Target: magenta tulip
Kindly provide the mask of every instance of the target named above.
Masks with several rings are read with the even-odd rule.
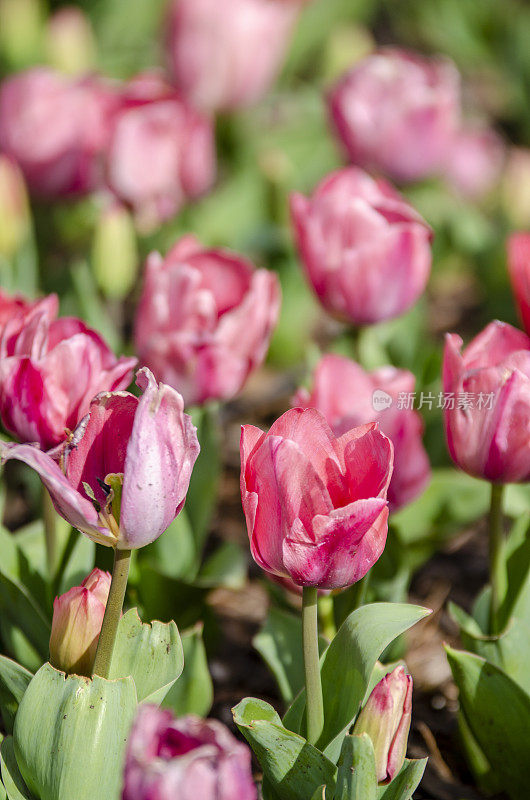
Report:
[[[243,425],[241,439],[241,492],[252,554],[256,562],[265,570],[281,577],[291,578],[298,585],[330,589],[348,586],[361,579],[381,555],[386,541],[388,510],[386,497],[393,466],[393,446],[389,439],[372,424],[351,429],[338,438],[334,435],[322,414],[317,409],[296,409],[284,413],[266,433],[251,425]]]
[[[176,720],[169,711],[148,705],[140,707],[129,738],[126,759],[122,800],[211,800],[256,800],[257,794],[252,778],[250,750],[246,745],[238,741],[223,724],[215,720],[203,720],[190,715]]]
[[[117,360],[99,334],[74,317],[54,319],[58,300],[52,296],[39,302],[21,325],[19,318],[12,319],[6,326],[0,340],[0,416],[5,427],[19,441],[37,443],[46,450],[62,442],[87,412],[91,400],[99,391],[124,389],[131,381],[136,359],[123,357]]]
[[[74,194],[84,194],[101,185],[103,177],[103,154],[108,142],[110,120],[116,101],[114,95],[103,83],[93,78],[74,79],[45,67],[37,67],[7,78],[0,88],[0,149],[16,160],[20,166],[32,192],[41,196],[54,198]]]
[[[211,111],[233,109],[254,103],[268,90],[281,66],[302,3],[298,0],[224,0],[223,4],[215,0],[173,0],[170,9],[168,48],[169,61],[176,84],[190,100],[200,108]]]
[[[126,392],[104,392],[94,398],[86,416],[63,447],[59,460],[61,466],[48,454],[31,445],[0,444],[3,460],[17,459],[26,463],[38,473],[50,494],[57,512],[72,525],[97,543],[123,550],[137,549],[151,543],[164,532],[183,507],[193,466],[199,452],[196,431],[189,416],[183,413],[182,397],[169,386],[157,385],[150,371],[142,368],[137,375],[137,384],[145,391],[140,399]]]
[[[76,586],[55,599],[50,642],[50,660],[53,666],[70,674],[90,676],[95,656],[111,583],[111,574],[95,568],[80,586]]]
[[[530,334],[530,233],[516,233],[511,235],[508,241],[508,268],[514,295],[520,317],[526,332]]]
[[[57,295],[51,294],[39,300],[31,301],[21,295],[10,295],[0,289],[0,346],[8,349],[13,346],[13,342],[32,317],[42,315],[51,322],[56,318],[58,311],[58,300]]]
[[[122,202],[129,204],[135,212],[139,225],[147,231],[175,215],[185,201],[196,197],[210,188],[215,179],[216,163],[214,136],[212,122],[189,105],[156,73],[148,73],[137,77],[128,83],[122,91],[121,108],[115,117],[108,155],[108,179],[111,188]]]
[[[500,180],[505,156],[505,147],[501,138],[492,130],[485,127],[467,126],[459,130],[452,139],[449,145],[443,169],[444,177],[457,193],[468,199],[479,199],[493,189]]]
[[[356,325],[368,324],[396,317],[409,309],[423,292],[429,276],[431,264],[431,231],[419,214],[386,182],[373,179],[360,169],[353,167],[334,172],[321,182],[310,199],[296,192],[291,197],[291,210],[297,247],[308,279],[320,301],[329,312]]]
[[[368,734],[374,747],[377,779],[380,784],[389,784],[402,768],[406,754],[408,738],[411,721],[413,680],[411,676],[406,674],[404,667],[400,666],[384,677],[374,688],[356,720],[353,735]]]
[[[382,173],[398,181],[413,181],[439,172],[443,165],[450,142],[459,125],[460,111],[460,85],[459,76],[453,64],[447,60],[426,58],[394,48],[387,48],[370,55],[356,65],[339,80],[329,95],[329,111],[336,130],[353,164]]]
[[[275,274],[264,269],[255,270],[247,260],[229,251],[204,249],[193,236],[186,236],[177,243],[164,259],[157,253],[152,253],[147,262],[144,285],[135,325],[135,341],[140,360],[152,370],[155,375],[182,393],[187,405],[203,403],[211,399],[228,399],[234,397],[241,389],[250,372],[262,362],[266,354],[271,334],[279,314],[280,298],[279,282]]]
[[[378,421],[381,430],[394,444],[394,468],[388,490],[389,509],[394,511],[413,500],[424,490],[430,479],[430,466],[428,457],[422,443],[423,422],[420,415],[410,407],[407,398],[413,396],[415,380],[413,373],[391,367],[385,367],[369,373],[356,363],[347,358],[336,355],[325,355],[319,363],[314,374],[312,392],[302,389],[293,396],[292,405],[303,408],[314,407],[322,413],[336,436],[341,436],[355,426]]]
[[[528,447],[528,431],[530,427],[530,338],[523,332],[507,324],[496,321],[490,324],[461,352],[462,340],[457,334],[447,334],[445,347],[443,369],[443,386],[446,396],[444,417],[449,453],[458,466],[469,474],[497,483],[521,482],[530,480],[530,451]]]

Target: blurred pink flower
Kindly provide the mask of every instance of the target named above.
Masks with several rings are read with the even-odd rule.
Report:
[[[173,718],[171,712],[149,705],[140,706],[129,737],[126,759],[122,800],[229,800],[256,800],[257,794],[252,778],[250,750],[246,745],[238,741],[223,724],[215,720],[203,720],[190,715],[177,719]]]
[[[329,312],[356,325],[368,324],[392,318],[404,313],[414,304],[425,288],[431,268],[431,230],[419,214],[385,181],[375,180],[359,168],[349,167],[332,173],[320,183],[310,199],[298,193],[291,194],[291,211],[297,247],[308,279],[320,301]]]
[[[285,412],[266,433],[251,425],[243,425],[241,437],[241,493],[253,558],[266,571],[291,579],[298,585],[334,589],[348,586],[360,580],[379,558],[386,542],[388,511],[386,496],[393,468],[393,445],[373,424],[351,429],[340,437],[334,435],[320,412],[312,408],[303,410],[298,408]]]
[[[393,48],[384,48],[362,60],[341,78],[328,95],[329,111],[336,130],[353,164],[380,172],[398,181],[414,181],[439,172],[443,165],[450,142],[459,125],[460,113],[460,80],[455,66],[446,59],[428,59],[416,54]]]
[[[103,178],[103,154],[108,143],[110,121],[116,102],[115,94],[101,81],[94,78],[74,79],[44,67],[36,67],[6,78],[0,88],[0,149],[17,161],[32,192],[43,197],[54,198],[74,194],[84,194],[100,186]]]
[[[530,233],[521,233],[513,233],[509,238],[507,246],[508,252],[508,269],[513,291],[519,314],[526,332],[530,335]]]
[[[157,539],[167,528],[183,507],[193,466],[200,450],[195,430],[189,416],[183,413],[183,401],[178,393],[164,384],[157,385],[150,371],[142,368],[137,375],[137,383],[144,392],[140,399],[126,392],[103,392],[93,399],[89,411],[60,453],[59,460],[64,472],[52,457],[32,445],[0,444],[3,461],[14,459],[24,462],[35,470],[48,490],[58,513],[73,526],[98,543],[120,549],[138,549]]]
[[[501,138],[490,128],[468,126],[460,129],[453,138],[448,148],[443,171],[445,178],[456,191],[463,196],[470,199],[478,199],[494,188],[500,179],[505,156],[505,147]]]
[[[113,130],[108,153],[108,180],[111,188],[121,200],[133,208],[140,227],[147,231],[175,215],[185,202],[207,191],[215,181],[216,165],[214,134],[211,120],[196,111],[156,73],[146,73],[135,78],[124,87],[121,94],[121,106],[114,119]]]
[[[229,251],[203,248],[194,236],[185,236],[173,247],[164,259],[157,253],[151,254],[147,260],[145,279],[135,324],[135,343],[141,362],[147,365],[156,376],[181,391],[187,405],[200,404],[212,399],[229,400],[240,391],[250,372],[262,362],[266,354],[271,334],[279,314],[280,298],[279,282],[275,274],[265,269],[255,270],[247,260]]]
[[[12,346],[11,342],[21,331],[31,317],[41,314],[51,322],[56,318],[58,311],[58,297],[54,293],[41,299],[32,301],[19,294],[10,295],[0,289],[0,342],[5,342],[6,351]]]
[[[260,99],[272,83],[282,64],[294,24],[298,16],[302,2],[298,0],[225,0],[221,3],[216,0],[173,0],[170,9],[168,53],[171,68],[176,84],[197,107],[210,111],[231,109],[249,105]]]
[[[292,406],[304,408],[311,407],[317,408],[324,416],[336,436],[340,436],[356,426],[377,421],[381,430],[394,444],[394,468],[388,490],[389,510],[394,511],[413,500],[424,490],[430,479],[430,466],[428,457],[422,443],[423,422],[418,412],[404,405],[400,407],[399,398],[414,392],[415,377],[412,373],[392,367],[386,367],[367,373],[359,364],[344,357],[330,354],[322,357],[314,373],[312,391],[300,389],[292,399]]]
[[[462,340],[457,334],[447,334],[443,366],[443,390],[454,397],[454,408],[449,403],[444,412],[446,435],[450,455],[458,466],[469,474],[497,483],[521,482],[530,480],[530,450],[528,446],[528,431],[530,427],[530,338],[523,332],[505,323],[496,321],[488,325],[461,353]]]

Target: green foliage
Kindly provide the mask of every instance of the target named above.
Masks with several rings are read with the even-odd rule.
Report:
[[[15,716],[25,691],[33,676],[34,675],[23,667],[12,660],[0,655],[0,717],[2,721],[4,729],[8,733],[12,733]]]
[[[188,714],[194,714],[204,717],[208,715],[213,702],[213,683],[209,672],[207,658],[202,636],[202,625],[198,624],[192,629],[182,634],[182,642],[184,658],[184,668],[180,677],[169,691],[162,703],[163,707],[169,708],[179,717]]]
[[[377,781],[374,749],[370,737],[366,734],[351,736],[347,734],[344,738],[338,764],[337,784],[333,800],[376,800],[376,789]]]

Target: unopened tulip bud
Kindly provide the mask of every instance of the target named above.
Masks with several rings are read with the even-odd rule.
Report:
[[[525,229],[530,228],[530,149],[522,148],[512,148],[508,157],[502,183],[502,199],[505,212],[509,220],[515,228]]]
[[[77,75],[89,72],[94,68],[96,60],[96,46],[93,31],[89,19],[81,9],[72,6],[63,8],[52,15],[48,22],[45,34],[45,45],[48,64],[67,74]]]
[[[356,721],[353,732],[357,735],[368,733],[374,747],[377,779],[379,783],[389,783],[399,772],[404,762],[411,720],[413,678],[406,674],[404,667],[397,667],[376,685]]]
[[[2,54],[9,66],[15,69],[19,69],[32,64],[39,60],[39,51],[41,50],[44,12],[42,0],[0,0],[0,47]]]
[[[111,574],[95,568],[79,587],[74,587],[64,594],[55,599],[50,644],[50,660],[53,666],[69,674],[90,675],[97,647],[111,583]]]
[[[130,291],[136,280],[138,268],[138,253],[135,230],[131,214],[123,206],[116,204],[103,211],[97,224],[94,235],[92,257],[93,268],[98,285],[107,297],[121,299]]]
[[[30,216],[29,207],[25,184],[21,171],[14,161],[7,157],[0,155],[0,255],[10,258],[15,254],[27,235],[30,223]]]

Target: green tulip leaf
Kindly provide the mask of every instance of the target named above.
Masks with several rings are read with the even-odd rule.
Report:
[[[210,405],[199,408],[192,408],[191,413],[192,419],[197,428],[197,435],[201,445],[201,450],[192,473],[186,499],[186,511],[193,530],[196,542],[196,570],[199,567],[203,548],[217,499],[217,492],[221,468],[220,455],[220,432],[218,418],[215,408]]]
[[[280,800],[308,800],[321,785],[334,786],[336,766],[320,752],[299,735],[284,728],[277,712],[268,704],[263,701],[252,698],[245,698],[233,709],[234,721],[249,743],[257,758],[268,781]]]
[[[325,785],[323,785],[316,790],[311,799],[312,800],[326,800],[326,789]]]
[[[15,716],[25,691],[33,676],[31,672],[27,670],[16,662],[4,656],[0,655],[0,713],[5,729],[7,733],[12,733]]]
[[[394,778],[390,784],[378,788],[377,800],[411,800],[413,793],[419,785],[423,776],[428,758],[413,760],[405,759],[405,762],[399,774]]]
[[[145,702],[160,703],[182,672],[184,663],[182,645],[177,627],[174,622],[164,623],[156,621],[149,624],[141,622],[136,609],[131,609],[121,618],[118,629],[109,678],[114,680],[131,676],[136,686],[138,702]]]
[[[369,735],[364,732],[361,736],[347,734],[344,738],[338,764],[337,784],[333,800],[376,800],[377,779],[374,749]]]
[[[472,733],[493,769],[502,779],[503,786],[514,800],[524,797],[528,786],[526,759],[528,751],[528,722],[530,718],[530,697],[521,687],[499,668],[477,655],[445,647],[454,679],[459,689],[461,709]]]
[[[128,735],[137,707],[136,691],[133,679],[129,677],[114,681],[95,677],[91,679],[73,675],[67,676],[46,663],[31,681],[20,704],[14,726],[14,741],[16,760],[25,782],[32,793],[41,800],[90,800],[97,798],[118,800],[121,787],[124,755]]]
[[[5,789],[2,783],[0,781],[0,800],[7,800],[6,790]]]
[[[174,684],[162,702],[163,707],[172,709],[177,716],[183,716],[190,713],[203,717],[207,715],[211,708],[213,701],[213,685],[208,666],[205,648],[202,636],[202,625],[199,624],[194,628],[181,634],[184,660],[184,668],[180,677]]]
[[[30,793],[19,771],[14,752],[13,738],[10,736],[2,741],[0,749],[0,770],[2,781],[5,787],[4,796],[9,800],[35,800],[34,796]],[[2,784],[0,784],[0,789],[2,788]],[[2,797],[0,791],[0,798]]]
[[[22,632],[36,652],[45,660],[48,654],[51,629],[51,624],[41,608],[22,584],[12,579],[0,570],[0,615],[10,621],[13,626],[20,628]]]

